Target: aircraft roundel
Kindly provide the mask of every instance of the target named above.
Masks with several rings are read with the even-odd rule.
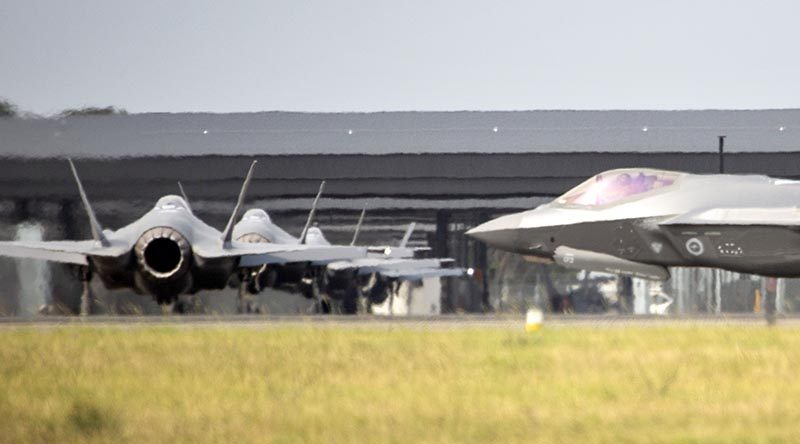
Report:
[[[695,256],[699,256],[703,254],[704,250],[703,243],[697,238],[691,238],[686,241],[685,247],[689,253]]]

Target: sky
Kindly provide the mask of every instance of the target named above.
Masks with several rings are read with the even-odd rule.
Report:
[[[240,112],[274,110],[337,112],[345,111],[599,109],[747,109],[800,107],[799,1],[576,1],[409,1],[353,0],[227,1],[1,0],[0,5],[0,95],[31,112],[50,115],[68,107],[113,105],[134,112]]]

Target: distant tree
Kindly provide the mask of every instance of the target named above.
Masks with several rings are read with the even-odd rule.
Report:
[[[66,109],[58,115],[62,117],[83,116],[90,116],[113,115],[124,115],[128,112],[122,108],[118,108],[111,106],[105,107],[87,107]]]
[[[14,117],[18,116],[18,110],[16,105],[6,99],[0,98],[0,118],[7,118]]]

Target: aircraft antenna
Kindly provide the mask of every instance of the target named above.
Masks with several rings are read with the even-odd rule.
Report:
[[[305,242],[308,231],[311,226],[316,210],[319,201],[324,189],[326,182],[327,181],[323,180],[320,185],[318,192],[314,200],[305,225],[299,239],[301,245],[305,243]]]
[[[70,158],[67,158],[73,175],[76,181],[82,202],[89,219],[92,237],[104,247],[111,245],[105,236],[101,227],[91,206],[80,179],[74,164]]]

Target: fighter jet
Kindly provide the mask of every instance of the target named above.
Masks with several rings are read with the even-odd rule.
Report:
[[[396,292],[401,281],[418,281],[427,277],[437,277],[460,276],[464,274],[464,269],[453,267],[454,260],[450,258],[414,258],[419,251],[427,251],[429,248],[417,249],[406,246],[415,226],[412,221],[399,244],[395,247],[384,246],[368,247],[369,253],[367,257],[332,262],[326,265],[322,281],[325,289],[325,296],[341,302],[344,314],[353,314],[357,312],[359,303],[364,295],[367,309],[372,305],[381,304],[389,297],[391,292]],[[330,245],[318,227],[311,227],[307,241],[308,245]],[[359,221],[351,245],[355,245],[364,212]]]
[[[668,266],[713,267],[738,272],[777,277],[800,277],[800,182],[757,175],[701,175],[649,169],[618,169],[598,174],[551,202],[535,209],[500,217],[473,228],[467,234],[494,247],[528,256],[535,260],[551,261],[570,268],[609,272],[657,280],[669,279]]]
[[[283,263],[265,264],[241,269],[236,279],[231,281],[232,286],[239,285],[239,312],[244,313],[255,311],[251,295],[260,293],[264,288],[273,288],[301,294],[310,299],[321,300],[318,282],[325,265],[332,261],[366,256],[367,252],[364,248],[337,246],[321,243],[315,243],[312,247],[316,254],[306,256],[304,261],[295,261],[291,263]],[[293,246],[306,245],[306,237],[317,235],[316,231],[310,229],[317,206],[325,185],[323,181],[313,202],[305,225],[299,237],[294,237],[273,222],[265,210],[258,208],[247,210],[241,220],[234,226],[233,233],[234,238],[241,242],[259,244],[268,244]]]
[[[237,218],[255,167],[255,160],[251,165],[228,223],[222,232],[208,225],[194,215],[185,199],[175,195],[168,195],[159,199],[153,208],[136,221],[115,231],[104,230],[98,222],[74,165],[70,159],[69,163],[88,217],[93,239],[81,241],[22,241],[0,242],[0,256],[42,259],[78,265],[85,285],[82,312],[88,311],[88,281],[95,273],[107,288],[130,288],[139,293],[152,295],[158,303],[164,305],[174,303],[181,294],[193,294],[200,290],[224,288],[235,269],[243,267],[254,267],[266,264],[302,261],[322,250],[330,253],[331,248],[323,249],[301,245],[244,243],[233,239],[234,223]],[[349,254],[364,255],[366,251],[348,247]]]
[[[370,303],[380,303],[384,301],[392,284],[404,280],[418,280],[426,277],[462,275],[464,270],[453,268],[443,268],[452,265],[453,259],[414,259],[414,256],[430,249],[407,246],[414,227],[412,222],[398,246],[357,247],[356,243],[365,212],[362,212],[349,248],[357,248],[369,252],[361,256],[339,257],[332,254],[324,256],[320,255],[304,263],[276,264],[253,268],[241,274],[241,278],[249,293],[256,294],[266,287],[298,292],[307,298],[316,300],[316,310],[325,313],[330,311],[330,299],[341,300],[344,313],[355,313],[359,296],[362,291],[369,295]],[[249,209],[234,229],[234,238],[244,242],[266,243],[283,242],[301,244],[319,249],[337,248],[327,240],[319,227],[312,225],[315,212],[325,185],[323,180],[300,237],[295,238],[272,222],[267,212],[262,209]],[[242,311],[250,311],[247,302],[241,302]],[[247,297],[240,290],[241,300]]]

